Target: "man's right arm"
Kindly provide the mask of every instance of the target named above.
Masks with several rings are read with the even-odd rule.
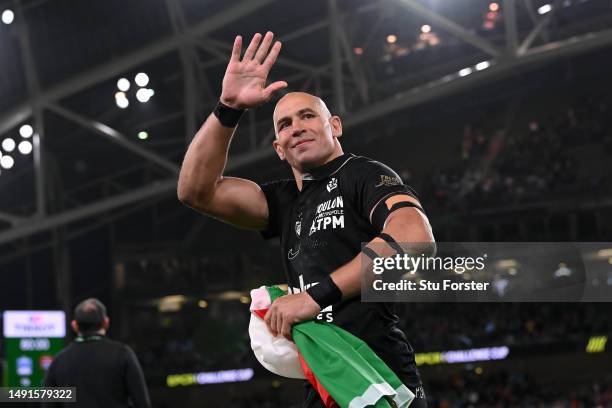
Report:
[[[267,228],[268,210],[266,198],[258,185],[250,180],[222,176],[226,164],[229,147],[235,128],[224,127],[212,113],[197,133],[188,149],[181,169],[177,191],[179,200],[190,207],[201,212],[236,226],[249,229],[261,230]]]
[[[236,226],[249,229],[262,230],[268,226],[268,207],[265,195],[257,184],[248,180],[222,176],[226,165],[229,147],[235,128],[224,126],[215,115],[211,114],[197,133],[187,151],[180,173],[177,192],[179,200],[194,209]],[[235,39],[231,57],[223,81],[221,100],[223,104],[235,109],[244,109],[253,108],[269,101],[275,92],[288,86],[285,81],[278,81],[266,86],[267,77],[280,51],[281,45],[278,41],[272,46],[273,34],[269,32],[263,37],[256,33],[241,59],[242,38],[238,35]]]

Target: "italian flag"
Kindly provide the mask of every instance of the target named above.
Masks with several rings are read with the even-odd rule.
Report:
[[[310,321],[294,325],[292,329],[293,343],[282,336],[273,337],[267,328],[263,319],[269,307],[275,299],[287,293],[275,286],[263,287],[251,291],[251,321],[249,327],[252,348],[258,361],[266,368],[275,373],[286,377],[307,379],[318,392],[327,407],[353,408],[372,407],[382,408],[391,407],[403,408],[408,407],[414,398],[414,394],[406,387],[389,367],[363,341],[337,326],[328,322]]]

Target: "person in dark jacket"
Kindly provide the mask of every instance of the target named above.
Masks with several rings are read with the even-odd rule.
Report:
[[[126,407],[149,408],[151,404],[143,373],[134,351],[127,345],[109,339],[105,336],[110,322],[104,305],[98,299],[90,298],[78,304],[74,311],[74,318],[71,323],[71,327],[77,335],[76,340],[57,355],[50,366],[45,378],[45,387],[76,387],[76,403],[53,402],[42,405],[48,408],[70,407],[97,408],[122,408]]]

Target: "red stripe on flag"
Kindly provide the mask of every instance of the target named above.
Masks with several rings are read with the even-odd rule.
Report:
[[[255,314],[263,320],[265,319],[265,316],[267,312],[269,309],[260,309],[258,310],[254,310],[253,313]]]
[[[320,396],[325,405],[326,408],[339,408],[339,406],[323,386],[316,378],[314,374],[305,361],[302,356],[298,350],[298,355],[300,363],[304,372],[305,376]]]

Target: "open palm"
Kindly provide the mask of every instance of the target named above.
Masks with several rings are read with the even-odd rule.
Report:
[[[274,34],[268,31],[262,41],[262,36],[258,33],[254,35],[242,59],[240,59],[242,44],[241,35],[235,38],[231,57],[223,80],[221,101],[225,104],[234,108],[245,109],[258,106],[270,100],[274,92],[289,86],[285,81],[278,81],[266,86],[267,77],[281,49],[281,43],[277,41],[270,49]]]

